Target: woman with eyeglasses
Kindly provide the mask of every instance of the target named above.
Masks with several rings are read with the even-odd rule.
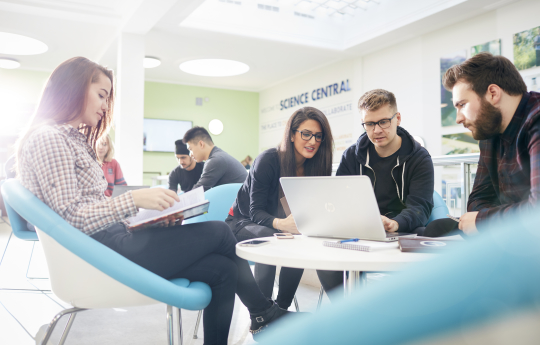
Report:
[[[279,182],[280,177],[301,176],[330,176],[332,169],[332,158],[334,143],[329,123],[326,117],[320,110],[310,107],[305,107],[296,111],[290,118],[287,123],[282,140],[278,147],[269,149],[263,152],[256,158],[247,178],[240,190],[227,218],[226,222],[239,241],[262,237],[267,237],[279,232],[285,232],[299,234],[292,215],[286,216],[280,201],[284,195]],[[280,308],[287,309],[291,304],[302,275],[303,269],[282,267],[280,274],[279,291],[276,302]],[[275,276],[276,267],[262,264],[255,264],[255,279],[266,298],[271,298]]]

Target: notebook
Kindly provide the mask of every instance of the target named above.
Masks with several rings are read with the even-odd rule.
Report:
[[[360,240],[356,242],[350,242],[340,243],[340,241],[324,241],[323,245],[328,247],[332,247],[346,249],[369,252],[382,250],[393,249],[398,248],[398,242],[381,242],[364,240]]]
[[[457,235],[457,236],[442,237],[436,238],[425,237],[407,238],[399,238],[398,242],[400,250],[403,252],[435,253],[439,253],[455,247],[463,245],[465,242],[461,236]]]

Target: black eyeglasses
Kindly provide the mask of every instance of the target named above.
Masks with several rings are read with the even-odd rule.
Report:
[[[374,130],[376,125],[380,125],[378,126],[382,129],[386,129],[390,127],[392,119],[398,114],[396,113],[389,119],[383,119],[377,122],[368,122],[362,123],[363,126],[366,131],[369,130]]]
[[[322,142],[324,139],[324,135],[321,133],[312,134],[311,132],[307,131],[300,131],[296,130],[297,133],[298,131],[301,135],[301,138],[306,141],[312,140],[310,139],[315,136],[315,140],[318,142]]]

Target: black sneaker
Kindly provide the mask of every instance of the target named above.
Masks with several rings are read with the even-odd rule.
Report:
[[[280,308],[276,303],[272,301],[272,306],[263,312],[258,314],[250,314],[251,322],[250,332],[253,336],[254,340],[264,331],[268,328],[269,324],[274,321],[285,315],[294,313]]]

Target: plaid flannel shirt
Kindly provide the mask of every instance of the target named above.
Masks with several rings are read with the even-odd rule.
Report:
[[[33,132],[24,144],[18,161],[21,183],[30,191],[73,226],[88,235],[96,233],[139,212],[135,206],[131,191],[113,199],[105,197],[104,192],[107,187],[107,182],[100,166],[97,161],[95,152],[88,143],[85,136],[69,124],[62,125],[43,126]]]
[[[536,204],[540,196],[540,93],[530,92],[524,94],[512,119],[505,131],[501,134],[493,138],[480,141],[480,157],[473,187],[468,203],[468,211],[479,211],[476,220],[477,226],[489,220],[489,224],[499,221],[502,216],[510,211],[520,213],[529,209]]]

